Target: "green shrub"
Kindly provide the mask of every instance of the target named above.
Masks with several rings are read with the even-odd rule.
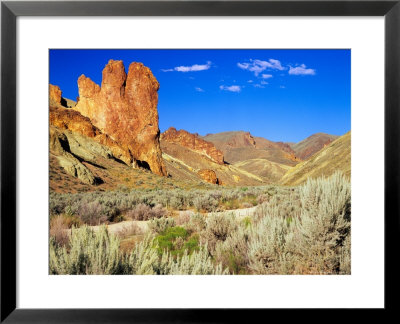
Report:
[[[199,239],[197,235],[190,237],[188,231],[182,227],[177,226],[169,228],[160,234],[155,238],[154,243],[157,247],[158,253],[161,255],[166,251],[170,253],[173,256],[182,256],[186,250],[189,255],[194,251],[199,249]]]

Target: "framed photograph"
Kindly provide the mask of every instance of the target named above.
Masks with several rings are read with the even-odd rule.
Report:
[[[264,314],[271,309],[395,309],[393,293],[399,285],[392,256],[397,255],[398,218],[399,112],[400,4],[396,1],[156,1],[34,2],[4,1],[1,6],[1,162],[1,320],[7,323],[32,322],[236,322],[240,315]]]

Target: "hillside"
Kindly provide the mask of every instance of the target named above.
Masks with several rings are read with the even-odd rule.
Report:
[[[220,184],[231,186],[239,185],[241,186],[256,185],[260,185],[264,182],[262,178],[252,174],[233,165],[223,164],[217,162],[208,154],[202,150],[196,150],[185,145],[186,141],[180,142],[174,141],[172,142],[165,139],[166,138],[162,134],[160,142],[164,161],[166,165],[167,171],[173,180],[177,180],[202,181],[202,176],[198,173],[202,170],[210,170],[215,172]]]
[[[231,132],[225,132],[213,134],[208,134],[202,138],[207,141],[212,142],[216,147],[224,153],[225,162],[226,161],[231,164],[252,159],[264,159],[273,162],[293,166],[299,162],[290,146],[281,142],[273,142],[261,137],[253,137],[249,132],[239,131],[233,131]]]
[[[300,163],[286,173],[281,180],[280,183],[284,185],[297,185],[305,182],[309,178],[316,178],[322,176],[330,176],[336,171],[342,171],[349,179],[351,175],[351,131],[338,138],[334,141],[315,154],[309,159]]]
[[[297,157],[303,160],[307,159],[327,145],[332,142],[340,136],[325,134],[327,133],[316,133],[301,141],[297,143],[293,144],[288,144],[294,151]]]
[[[246,171],[255,175],[259,177],[265,181],[269,183],[277,183],[283,176],[287,171],[291,169],[291,167],[287,165],[269,161],[265,159],[259,159],[251,159],[234,163],[233,166],[237,167],[238,169]]]

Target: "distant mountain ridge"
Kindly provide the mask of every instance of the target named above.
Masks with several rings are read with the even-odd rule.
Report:
[[[298,158],[305,160],[309,158],[314,154],[319,151],[324,147],[332,142],[338,138],[339,136],[322,133],[316,133],[299,142],[294,144],[293,143],[287,144],[292,148]]]
[[[310,157],[309,159],[300,163],[293,168],[289,169],[285,175],[281,179],[280,184],[287,185],[297,185],[307,181],[308,178],[315,178],[323,176],[329,176],[339,170],[349,177],[351,176],[351,130],[349,132],[335,140]]]
[[[249,132],[239,131],[233,131],[229,132],[225,132],[213,134],[208,134],[202,137],[205,140],[214,143],[214,145],[224,153],[225,161],[232,164],[250,159],[266,159],[272,162],[293,166],[297,164],[299,161],[295,155],[295,153],[288,144],[281,142],[274,142],[264,138],[252,136]]]

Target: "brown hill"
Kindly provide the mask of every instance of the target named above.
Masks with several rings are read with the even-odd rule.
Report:
[[[251,159],[265,159],[269,161],[292,166],[296,165],[299,161],[296,157],[294,151],[287,144],[280,142],[273,142],[261,137],[253,137],[249,132],[239,131],[234,131],[230,132],[225,132],[214,134],[208,134],[202,138],[212,143],[223,152],[225,161],[232,164]]]
[[[346,176],[351,177],[351,132],[349,132],[329,144],[310,158],[307,160],[300,163],[286,173],[281,180],[280,183],[284,185],[297,185],[306,181],[308,177],[315,178],[322,176],[329,176],[336,171],[342,171]]]
[[[331,135],[323,133],[316,133],[298,143],[289,145],[294,151],[297,157],[303,160],[307,159],[327,145],[339,137],[335,135]]]
[[[164,159],[169,176],[170,175],[172,180],[200,181],[205,179],[203,178],[201,170],[210,170],[215,172],[219,184],[231,186],[240,185],[238,186],[253,185],[260,185],[264,183],[263,179],[244,170],[239,169],[233,165],[220,164],[215,162],[208,156],[190,149],[177,143],[172,143],[161,139],[161,146]]]

